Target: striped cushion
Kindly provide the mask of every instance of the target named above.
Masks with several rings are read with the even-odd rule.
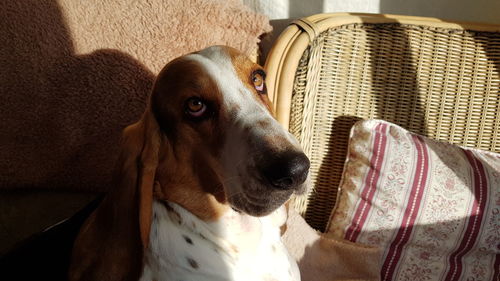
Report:
[[[384,258],[380,280],[500,280],[500,155],[439,142],[411,133],[391,123],[377,120],[360,121],[353,127],[338,201],[330,219],[329,234],[335,237],[383,248]]]

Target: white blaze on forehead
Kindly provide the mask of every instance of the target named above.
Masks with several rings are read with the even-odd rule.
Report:
[[[236,107],[238,110],[230,113],[235,119],[235,125],[241,129],[245,128],[249,128],[255,133],[265,135],[282,135],[294,145],[299,145],[294,137],[282,128],[263,104],[256,99],[254,95],[240,79],[237,74],[231,58],[224,48],[219,46],[214,46],[205,49],[197,53],[186,56],[186,58],[199,63],[216,84],[220,92],[223,96],[224,110],[231,110]],[[266,127],[255,126],[254,124],[260,121],[268,121]]]
[[[204,68],[219,88],[222,95],[225,109],[229,109],[239,107],[237,118],[244,114],[246,120],[258,121],[260,119],[273,118],[264,105],[257,101],[249,90],[240,79],[237,74],[230,56],[222,47],[214,46],[203,50],[196,54],[187,55],[187,58],[197,62]]]

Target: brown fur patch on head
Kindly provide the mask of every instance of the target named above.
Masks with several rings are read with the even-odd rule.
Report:
[[[181,57],[170,62],[160,73],[155,83],[151,100],[151,106],[160,126],[164,132],[168,134],[169,140],[175,142],[181,126],[188,121],[185,112],[185,104],[188,98],[193,97],[202,98],[211,109],[211,113],[215,115],[219,114],[222,101],[222,96],[216,83],[205,70],[197,62]],[[208,129],[212,130],[215,124],[209,124],[213,127]]]
[[[159,75],[155,84],[152,97],[152,109],[158,121],[160,127],[168,140],[161,149],[160,162],[157,173],[158,189],[155,193],[156,198],[176,203],[180,205],[198,217],[204,220],[214,220],[221,216],[228,208],[222,184],[217,172],[218,168],[215,159],[219,156],[225,137],[224,125],[228,118],[222,108],[222,95],[216,83],[201,65],[195,61],[183,57],[170,62]],[[207,107],[207,116],[202,119],[193,119],[186,111],[186,101],[193,97],[201,98]]]

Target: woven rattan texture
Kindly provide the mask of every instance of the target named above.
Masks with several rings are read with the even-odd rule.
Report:
[[[411,131],[437,139],[465,146],[500,152],[500,33],[478,32],[396,24],[386,24],[354,24],[332,28],[320,34],[312,43],[301,59],[296,73],[291,112],[290,129],[300,140],[311,160],[311,172],[314,188],[306,197],[296,199],[297,207],[304,213],[308,222],[318,230],[324,230],[335,201],[345,159],[349,131],[354,122],[360,119],[377,118],[395,123]]]

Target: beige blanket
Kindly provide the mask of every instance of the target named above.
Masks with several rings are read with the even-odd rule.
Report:
[[[303,281],[338,281],[359,280],[372,281],[379,280],[382,254],[379,249],[343,240],[329,238],[325,234],[321,234],[312,229],[298,213],[293,208],[289,208],[288,219],[286,224],[287,228],[283,238],[285,244],[290,253],[298,262]]]
[[[103,1],[99,0],[43,0],[25,0],[21,1],[0,1],[0,189],[38,188],[106,191],[117,153],[117,145],[122,128],[138,119],[145,107],[146,100],[155,75],[168,61],[177,56],[215,44],[223,44],[232,46],[250,54],[254,53],[261,34],[270,31],[271,27],[265,17],[249,10],[238,0],[223,1],[211,0],[150,0],[146,1],[126,0]]]

